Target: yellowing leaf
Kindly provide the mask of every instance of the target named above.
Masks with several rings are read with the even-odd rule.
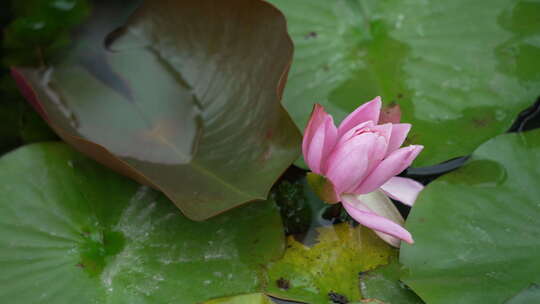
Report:
[[[267,266],[270,280],[266,291],[273,296],[305,302],[312,304],[329,303],[331,298],[344,297],[349,301],[356,301],[360,299],[359,282],[359,273],[363,272],[388,263],[390,257],[395,256],[396,251],[381,240],[370,230],[362,226],[352,227],[346,223],[318,228],[317,243],[311,247],[305,245],[297,241],[292,237],[288,237],[288,245],[285,255],[282,259]]]

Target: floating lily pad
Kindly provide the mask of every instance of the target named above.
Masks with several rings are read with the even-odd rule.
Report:
[[[206,302],[203,304],[273,304],[273,303],[268,297],[263,294],[257,293],[259,294],[253,294],[236,296],[232,297],[225,298],[212,300]]]
[[[470,153],[484,141],[505,131],[512,123],[518,113],[533,103],[540,93],[540,1],[493,0],[488,3],[463,0],[448,1],[400,0],[373,1],[369,0],[271,0],[286,16],[295,45],[295,55],[284,97],[284,104],[298,126],[304,129],[314,102],[322,103],[338,122],[359,105],[378,95],[382,96],[387,105],[399,104],[402,114],[402,120],[414,124],[407,143],[421,144],[426,147],[415,162],[416,166],[429,165]]]
[[[415,238],[415,245],[402,245],[400,260],[408,270],[403,279],[422,299],[431,304],[458,303],[502,303],[532,283],[540,283],[540,261],[537,256],[540,249],[540,188],[538,184],[540,176],[540,129],[523,133],[507,134],[494,138],[480,147],[465,166],[434,181],[421,193],[407,220],[406,227]]]
[[[271,202],[259,202],[237,209],[204,222],[194,222],[188,219],[160,193],[139,185],[104,168],[61,143],[44,143],[25,146],[0,158],[0,281],[0,303],[142,303],[195,303],[214,298],[260,291],[266,282],[262,265],[282,255],[284,244],[281,221],[277,208]]]
[[[288,245],[284,257],[279,261],[270,263],[267,267],[270,279],[267,289],[267,293],[275,297],[314,304],[323,304],[332,303],[331,299],[339,299],[353,301],[360,299],[359,284],[359,273],[389,262],[389,258],[395,255],[395,251],[380,239],[370,230],[362,226],[352,227],[347,223],[317,228],[319,235],[316,243],[311,247],[298,242],[291,235],[288,239]]]
[[[36,69],[17,69],[14,74],[27,97],[63,139],[108,166],[139,181],[163,191],[191,219],[202,220],[255,199],[265,199],[274,181],[299,155],[300,135],[279,101],[292,55],[292,45],[286,31],[285,19],[279,11],[264,1],[236,0],[169,1],[165,0],[137,1],[112,0],[96,2],[91,20],[79,30],[73,46],[49,65]]]

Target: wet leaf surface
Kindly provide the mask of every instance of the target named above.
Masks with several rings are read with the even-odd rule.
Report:
[[[14,73],[27,96],[63,139],[108,166],[143,183],[161,190],[189,217],[196,220],[205,219],[254,199],[265,199],[272,184],[298,155],[300,137],[294,125],[279,103],[281,92],[292,55],[292,45],[286,31],[284,18],[278,10],[263,1],[235,0],[231,2],[208,0],[193,2],[147,1],[138,6],[140,1],[125,2],[117,0],[97,3],[90,21],[79,30],[76,42],[68,52],[55,60],[49,66],[38,69],[20,69]]]
[[[195,303],[214,298],[261,291],[266,282],[263,265],[281,256],[284,246],[281,221],[277,208],[271,202],[258,202],[237,209],[204,222],[194,222],[184,217],[176,207],[161,194],[118,175],[90,160],[61,143],[43,143],[23,147],[0,158],[0,233],[0,302],[7,303]]]
[[[286,16],[295,45],[295,55],[284,97],[284,104],[298,126],[303,130],[314,102],[321,103],[339,121],[359,105],[378,95],[382,96],[387,105],[399,104],[403,121],[414,124],[407,143],[421,144],[426,147],[415,162],[415,166],[431,165],[470,153],[484,141],[507,130],[518,113],[533,103],[540,94],[540,19],[540,2],[536,0],[529,1],[497,0],[486,4],[482,2],[471,3],[465,0],[439,2],[386,0],[382,1],[360,0],[339,0],[335,1],[315,0],[271,0]]]
[[[400,261],[407,269],[402,279],[428,303],[502,303],[530,284],[540,282],[540,276],[537,270],[540,266],[537,253],[540,249],[540,189],[537,184],[540,179],[540,129],[523,133],[504,134],[489,141],[478,148],[465,166],[434,181],[421,193],[407,220],[406,227],[415,237],[415,245],[402,245]]]
[[[318,236],[315,244],[310,247],[298,242],[294,237],[290,236],[284,258],[278,261],[270,263],[267,267],[270,279],[266,292],[275,297],[313,304],[320,304],[335,303],[340,300],[353,301],[360,299],[358,274],[389,262],[390,257],[395,256],[396,252],[367,228],[360,226],[354,228],[347,223],[342,223],[337,225],[317,228]]]

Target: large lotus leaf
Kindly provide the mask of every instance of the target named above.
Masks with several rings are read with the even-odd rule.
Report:
[[[409,271],[403,280],[428,303],[438,304],[447,303],[501,303],[532,283],[540,283],[540,261],[537,256],[540,249],[540,188],[538,184],[540,177],[540,130],[499,136],[482,145],[464,167],[440,178],[429,185],[420,195],[405,225],[415,238],[415,245],[402,245],[400,260]]]
[[[291,235],[288,239],[288,245],[284,256],[281,260],[270,263],[267,267],[270,281],[267,287],[267,293],[275,297],[314,304],[326,304],[334,301],[352,301],[360,299],[359,284],[359,272],[363,272],[388,263],[390,258],[395,256],[395,251],[380,239],[370,230],[363,226],[351,227],[347,222],[333,226],[321,227],[317,229],[319,234],[316,243],[310,246],[298,242]]]
[[[277,208],[269,202],[259,202],[242,207],[204,222],[194,222],[184,217],[177,208],[161,194],[104,168],[61,143],[43,143],[23,147],[4,156],[0,161],[0,303],[67,303],[196,303],[213,298],[260,291],[266,282],[262,265],[281,256],[284,245],[281,221]]]
[[[292,47],[282,14],[268,3],[259,0],[145,1],[133,12],[136,2],[114,1],[96,3],[94,14],[88,23],[80,29],[77,43],[60,58],[39,69],[21,69],[13,72],[28,98],[62,137],[80,150],[119,171],[163,191],[188,217],[198,220],[207,218],[251,200],[265,198],[273,182],[298,155],[299,133],[279,102],[280,96],[292,55]]]
[[[422,144],[426,147],[415,162],[417,166],[432,164],[470,153],[482,142],[505,131],[519,112],[534,102],[540,91],[540,1],[493,0],[488,2],[463,0],[441,1],[409,0],[334,0],[269,0],[285,13],[295,45],[295,55],[284,98],[284,104],[298,126],[304,128],[314,102],[320,102],[339,121],[348,113],[362,103],[380,94],[387,104],[396,103],[401,107],[403,121],[414,124],[408,142]]]

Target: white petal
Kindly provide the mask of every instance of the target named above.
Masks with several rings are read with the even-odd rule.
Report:
[[[380,238],[394,247],[399,247],[400,238],[412,244],[413,241],[410,233],[403,228],[404,220],[400,213],[390,199],[379,189],[370,193],[361,195],[347,194],[342,195],[342,202],[347,212],[361,224],[373,229]],[[381,229],[393,234],[393,236],[387,233],[381,232]],[[367,222],[371,214],[375,217]]]

